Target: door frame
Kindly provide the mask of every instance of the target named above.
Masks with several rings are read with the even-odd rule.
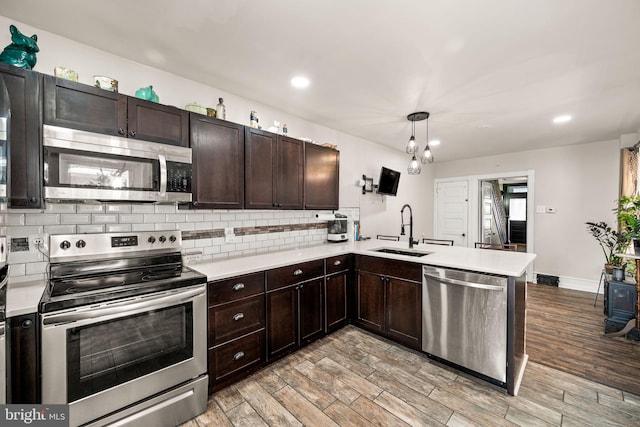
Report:
[[[478,175],[474,175],[446,178],[435,178],[434,181],[433,225],[434,235],[438,235],[437,222],[436,190],[438,184],[444,182],[463,181],[467,181],[468,195],[468,222],[467,233],[468,237],[467,244],[468,247],[473,247],[479,236],[480,216],[480,182],[486,180],[526,176],[528,189],[527,196],[527,252],[535,254],[534,237],[535,209],[534,190],[534,170],[525,170]],[[534,267],[534,263],[531,263],[527,270],[527,280],[533,282]]]

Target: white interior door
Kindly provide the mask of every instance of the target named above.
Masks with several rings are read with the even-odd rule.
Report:
[[[442,239],[453,240],[455,246],[468,246],[468,180],[439,182],[436,185],[436,197],[435,234],[435,238]]]

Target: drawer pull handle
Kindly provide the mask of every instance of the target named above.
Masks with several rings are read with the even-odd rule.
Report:
[[[238,321],[244,318],[244,314],[242,313],[238,313],[234,315],[233,318],[234,321]]]
[[[244,352],[241,351],[234,354],[233,359],[235,361],[237,361],[241,359],[245,356]]]
[[[244,289],[245,287],[244,283],[238,283],[234,285],[232,289],[235,291],[238,291]]]
[[[338,266],[341,265],[341,261],[340,260],[336,260],[334,263],[334,266]]]
[[[297,276],[303,274],[303,271],[300,269],[296,269],[293,273],[293,275]]]

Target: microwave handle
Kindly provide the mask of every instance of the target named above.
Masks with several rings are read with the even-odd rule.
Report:
[[[163,154],[158,154],[158,158],[160,165],[160,185],[159,196],[162,197],[166,196],[167,182],[167,165],[166,158]]]

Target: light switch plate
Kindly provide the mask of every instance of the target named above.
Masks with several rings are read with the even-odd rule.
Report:
[[[538,206],[536,206],[536,213],[546,213],[546,207],[542,205]]]

